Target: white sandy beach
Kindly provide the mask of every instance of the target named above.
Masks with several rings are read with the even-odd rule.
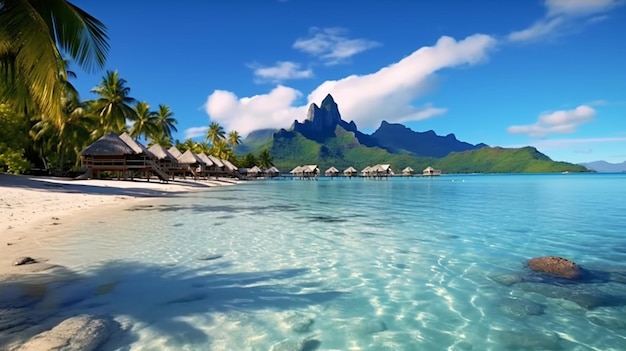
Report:
[[[131,207],[142,201],[154,201],[177,193],[206,190],[214,187],[235,184],[235,180],[204,180],[196,181],[186,180],[163,183],[156,181],[148,182],[144,180],[130,181],[106,180],[74,180],[61,178],[20,176],[0,173],[0,275],[28,272],[29,265],[15,267],[12,263],[17,257],[31,256],[30,252],[36,251],[42,239],[57,233],[62,227],[96,211],[103,213],[108,210]]]

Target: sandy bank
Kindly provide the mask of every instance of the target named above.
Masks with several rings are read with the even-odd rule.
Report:
[[[27,255],[30,250],[40,245],[41,239],[56,232],[58,226],[80,220],[79,215],[96,211],[103,212],[109,209],[130,207],[142,201],[157,201],[161,198],[194,191],[208,190],[212,187],[236,184],[233,180],[183,181],[174,181],[166,184],[152,181],[74,180],[59,178],[18,176],[0,173],[0,275],[26,272],[31,268],[27,266],[15,267],[11,264],[17,257]]]

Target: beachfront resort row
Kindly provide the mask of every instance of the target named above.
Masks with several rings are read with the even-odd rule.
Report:
[[[99,178],[103,175],[120,179],[133,179],[137,177],[149,179],[154,176],[165,182],[180,177],[184,179],[189,176],[195,180],[213,177],[236,177],[241,179],[270,178],[281,176],[281,172],[275,167],[263,170],[256,166],[249,168],[237,168],[230,161],[201,153],[197,154],[189,150],[182,152],[173,146],[167,149],[157,144],[146,147],[126,133],[119,135],[112,133],[108,133],[81,151],[81,168],[86,171],[80,178]],[[382,178],[396,175],[389,164],[378,164],[373,166],[369,166],[359,172],[353,167],[349,167],[342,172],[332,166],[324,172],[324,176],[335,177],[342,175],[346,177],[369,177]],[[307,165],[294,168],[290,173],[293,178],[312,178],[320,176],[320,171],[317,165]],[[438,176],[442,171],[427,167],[421,174],[425,176]],[[401,171],[403,176],[412,176],[414,172],[413,168],[407,167]]]

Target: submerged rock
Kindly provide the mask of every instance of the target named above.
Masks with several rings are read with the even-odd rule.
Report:
[[[566,279],[578,279],[581,275],[581,268],[574,262],[564,258],[552,256],[545,256],[543,257],[534,258],[528,261],[528,267],[535,271],[551,274]]]
[[[509,315],[516,317],[523,317],[531,315],[540,315],[544,313],[544,306],[542,305],[526,299],[516,298],[505,298],[500,303],[500,307],[502,311]]]
[[[294,314],[284,319],[284,322],[287,323],[292,331],[300,333],[304,333],[309,331],[311,326],[313,325],[314,321],[313,319],[305,315],[301,314]]]
[[[207,254],[205,255],[201,255],[197,257],[197,260],[205,261],[214,260],[224,257],[220,254]]]
[[[65,320],[50,330],[41,333],[35,336],[20,346],[12,350],[17,351],[58,350],[71,351],[89,351],[98,349],[119,327],[118,323],[109,319],[88,315],[79,315]]]
[[[493,330],[494,341],[497,341],[499,347],[510,349],[535,350],[558,350],[562,349],[559,336],[556,333],[547,331],[528,331],[518,330],[514,331],[502,330]]]
[[[311,337],[306,338],[297,340],[288,339],[273,345],[271,348],[271,351],[312,351],[316,350],[320,347],[321,343],[320,341]]]
[[[522,290],[530,292],[538,293],[550,298],[558,298],[567,300],[573,302],[586,309],[592,309],[601,306],[616,306],[624,303],[624,298],[619,296],[612,295],[595,288],[589,284],[583,285],[568,285],[566,286],[541,283],[520,283],[519,286]]]
[[[386,324],[382,321],[378,319],[368,320],[370,319],[362,319],[355,323],[354,327],[357,332],[361,334],[371,334],[381,332],[387,330]]]
[[[37,263],[38,262],[34,259],[30,257],[19,257],[14,261],[13,265],[18,266]]]

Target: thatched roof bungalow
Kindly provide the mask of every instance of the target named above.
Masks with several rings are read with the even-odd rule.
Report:
[[[413,169],[410,167],[406,167],[406,168],[402,170],[402,174],[406,176],[408,176],[413,175],[414,169]]]
[[[238,168],[232,164],[229,160],[223,159],[225,160],[221,160],[224,165],[226,172],[230,174],[235,174],[233,173],[237,172]]]
[[[273,166],[266,170],[265,169],[265,174],[269,177],[276,177],[280,175],[280,171],[275,167]]]
[[[136,154],[141,155],[145,155],[145,157],[153,159],[157,159],[156,158],[149,150],[149,149],[144,146],[140,143],[133,139],[130,135],[125,132],[118,137],[127,144]]]
[[[182,155],[181,151],[179,151],[175,146],[171,146],[167,151],[177,159]]]
[[[346,176],[350,177],[358,175],[358,171],[353,167],[351,166],[349,167],[343,171],[344,176]]]
[[[302,176],[303,174],[303,167],[301,166],[297,166],[289,172],[291,174],[295,176]]]
[[[335,177],[339,175],[339,173],[340,173],[338,169],[334,167],[329,167],[325,172],[325,176],[331,177]]]
[[[258,177],[262,175],[263,173],[263,172],[258,166],[254,166],[254,167],[248,169],[247,172],[248,177]]]
[[[427,167],[427,168],[423,170],[423,175],[426,176],[437,176],[441,175],[441,170],[439,170],[435,169],[430,166]]]

